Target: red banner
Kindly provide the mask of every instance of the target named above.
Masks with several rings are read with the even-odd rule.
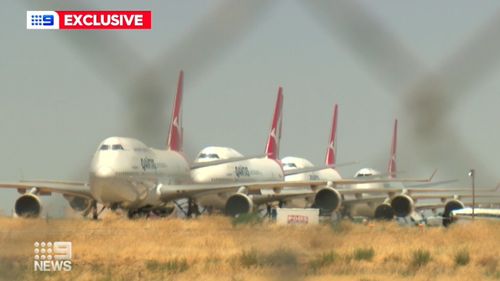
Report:
[[[56,11],[59,17],[59,29],[88,30],[102,30],[131,29],[152,29],[152,15],[151,11]]]

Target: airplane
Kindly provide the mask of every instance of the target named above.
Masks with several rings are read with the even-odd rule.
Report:
[[[390,220],[395,217],[403,218],[417,215],[417,211],[430,210],[435,211],[436,208],[443,208],[443,224],[446,226],[452,211],[463,208],[470,203],[462,199],[469,197],[470,188],[437,188],[434,186],[453,182],[456,180],[445,180],[445,181],[412,185],[413,186],[404,186],[401,182],[399,187],[389,187],[382,184],[360,184],[352,187],[356,189],[369,189],[371,193],[376,193],[377,190],[381,192],[377,196],[371,197],[366,197],[366,204],[362,210],[358,209],[358,215],[373,214],[373,218]],[[397,145],[397,141],[398,119],[394,120],[393,136],[390,151],[390,157],[387,168],[387,174],[385,175],[374,169],[370,168],[363,168],[356,172],[354,178],[366,178],[386,176],[392,179],[396,179],[397,173],[396,155]],[[498,196],[498,194],[487,194],[487,192],[496,192],[500,187],[500,185],[495,188],[478,188],[478,198],[485,197]],[[416,201],[438,199],[439,203],[418,203]],[[361,197],[362,195],[356,193],[356,196]],[[350,208],[357,208],[355,204]]]
[[[341,208],[340,204],[334,205],[330,202],[341,201],[343,206],[342,213],[351,217],[356,216],[372,217],[378,219],[391,219],[395,216],[406,217],[418,209],[430,208],[428,205],[412,205],[418,200],[425,198],[441,199],[446,214],[449,214],[452,210],[463,206],[462,202],[457,199],[468,196],[457,194],[468,189],[432,188],[424,188],[426,184],[434,186],[454,181],[442,181],[417,185],[409,187],[390,187],[385,185],[388,183],[372,182],[356,184],[335,189],[324,188],[315,194],[307,193],[308,187],[301,190],[304,194],[297,194],[297,188],[284,188],[279,196],[281,205],[289,207],[316,207],[328,214]],[[288,181],[295,181],[316,180],[333,181],[342,179],[336,169],[336,133],[338,113],[338,105],[334,104],[332,124],[325,160],[325,165],[316,167],[308,159],[297,157],[284,157],[282,161],[285,172],[291,173],[284,179]],[[397,173],[397,166],[396,159],[398,122],[396,118],[394,125],[393,134],[386,177],[394,183],[402,184],[405,180],[398,182],[396,177]],[[362,168],[354,174],[354,179],[383,177],[382,173],[372,168]],[[429,194],[429,192],[455,192],[455,195],[445,194]],[[409,197],[412,193],[414,197]]]
[[[212,166],[194,170],[190,173],[195,183],[224,183],[231,182],[235,183],[246,182],[271,181],[283,181],[283,170],[278,158],[279,151],[279,141],[281,137],[281,130],[283,98],[283,88],[279,87],[275,105],[271,128],[266,144],[264,157],[250,159],[243,161],[236,161],[222,165]],[[197,203],[211,210],[213,209],[224,210],[226,214],[235,215],[239,213],[245,208],[253,209],[253,203],[249,196],[252,196],[243,186],[237,194],[221,193],[208,196],[200,196],[196,199]],[[202,149],[193,163],[206,163],[218,159],[231,159],[244,157],[241,153],[230,147],[210,146]],[[251,202],[249,206],[247,202]]]
[[[91,161],[88,182],[76,182],[45,180],[38,180],[0,183],[0,188],[12,188],[23,194],[16,200],[14,211],[16,215],[23,217],[39,217],[42,208],[39,196],[50,195],[54,192],[62,194],[72,208],[86,216],[92,211],[92,218],[96,219],[105,208],[126,210],[129,218],[147,216],[152,213],[163,216],[169,208],[167,204],[181,198],[203,202],[211,201],[206,198],[226,197],[224,208],[227,214],[235,215],[253,210],[254,204],[277,198],[283,187],[301,187],[308,186],[316,196],[315,205],[336,209],[340,204],[342,199],[335,188],[336,185],[374,182],[391,182],[391,179],[373,179],[365,180],[339,179],[331,181],[284,181],[284,173],[278,157],[279,140],[281,131],[282,88],[279,90],[271,132],[266,145],[266,157],[256,160],[254,156],[242,157],[237,155],[209,161],[197,161],[190,166],[182,152],[182,139],[181,108],[184,73],[180,71],[177,92],[174,102],[166,149],[155,149],[147,146],[139,140],[125,137],[110,137],[100,143]],[[398,179],[398,181],[425,182],[431,181],[433,175],[428,179]],[[208,172],[203,181],[199,177],[203,172],[192,172],[198,170]],[[264,190],[273,190],[274,194],[260,194]],[[97,203],[103,204],[102,210],[98,211]],[[219,168],[211,169],[211,165]],[[250,167],[244,165],[252,163]]]
[[[129,218],[147,215],[152,212],[162,215],[167,210],[167,203],[180,198],[190,198],[196,195],[208,195],[221,192],[234,193],[243,185],[249,189],[265,187],[276,188],[283,186],[282,182],[273,181],[263,182],[243,182],[222,184],[196,183],[191,179],[191,172],[197,169],[250,159],[255,156],[233,158],[207,162],[200,162],[189,164],[182,152],[181,104],[182,100],[184,74],[181,70],[179,77],[177,91],[174,103],[167,141],[166,149],[156,149],[148,147],[142,142],[136,139],[123,137],[111,137],[107,138],[99,144],[90,164],[89,177],[88,182],[79,182],[40,180],[0,183],[0,188],[10,188],[17,189],[22,195],[16,200],[14,210],[16,215],[22,217],[39,217],[42,207],[39,196],[50,195],[54,192],[62,194],[74,210],[80,212],[86,217],[92,211],[92,218],[97,219],[99,215],[105,208],[126,210]],[[269,142],[268,149],[270,153],[275,150],[274,143]],[[97,211],[97,202],[103,205],[101,211]]]
[[[324,179],[329,181],[343,179],[335,168],[339,166],[336,162],[336,136],[338,112],[338,106],[336,103],[333,110],[332,125],[325,158],[325,166],[315,166],[308,160],[304,158],[292,156],[283,157],[281,160],[286,176],[285,177],[285,181],[307,180],[317,180]],[[315,206],[311,196],[301,198],[291,198],[287,200],[281,200],[280,205],[288,207],[304,207]],[[297,192],[297,190],[292,188],[285,188],[281,194],[293,194]],[[304,187],[303,191],[307,192],[307,187]],[[337,208],[333,208],[332,211],[338,210]],[[344,163],[347,164],[353,164],[351,163]]]
[[[392,182],[394,179],[342,179],[337,171],[333,169],[335,160],[333,142],[328,150],[326,167],[314,167],[306,166],[300,169],[290,169],[279,160],[279,143],[281,136],[283,89],[279,87],[270,132],[266,144],[265,157],[232,162],[220,165],[193,170],[191,174],[194,181],[198,183],[239,183],[243,181],[249,182],[268,181],[285,181],[288,177],[299,174],[308,174],[314,170],[316,177],[301,177],[286,181],[285,188],[281,186],[273,188],[261,188],[252,192],[242,184],[237,193],[213,193],[208,196],[196,196],[195,201],[209,210],[218,209],[230,216],[235,216],[254,211],[255,207],[275,201],[296,198],[305,198],[318,208],[334,211],[340,207],[342,200],[342,195],[336,190],[335,185],[367,183],[377,183]],[[222,159],[226,160],[236,157],[244,157],[241,153],[231,147],[210,146],[201,150],[194,163],[203,163]],[[420,182],[429,182],[433,176],[429,179],[400,179],[397,181]],[[325,184],[320,185],[310,184],[318,181]],[[332,130],[332,140],[334,140],[335,130]],[[336,118],[334,118],[334,126],[336,126]],[[307,184],[300,185],[301,181]]]
[[[314,166],[309,160],[300,157],[290,156],[282,158],[283,168],[288,174],[285,178],[286,181],[309,180],[318,180],[333,181],[343,179],[335,168],[339,166],[336,162],[336,137],[338,113],[338,105],[334,104],[332,122],[326,153],[324,166]],[[327,189],[317,195],[319,201],[310,196],[305,197],[293,196],[296,192],[296,188],[285,188],[282,192],[282,205],[289,207],[317,207],[321,209],[327,214],[340,209],[340,204],[334,208],[329,207],[324,203],[328,197],[342,197],[343,209],[351,209],[358,206],[363,206],[366,210],[367,204],[373,205],[372,201],[379,201],[381,204],[386,198],[386,196],[373,198],[373,196],[355,191],[355,198],[346,201],[346,196],[354,190],[359,189],[369,189],[382,187],[380,183],[372,182],[368,181],[368,183],[362,183],[336,189],[340,193],[332,196],[332,191]],[[389,163],[388,174],[395,174],[396,170],[396,149],[397,119],[394,130],[393,142],[391,149],[391,158]],[[374,176],[381,176],[381,173],[373,169],[367,168],[363,168],[356,173],[354,178],[374,178]],[[369,210],[363,212],[366,217],[373,217],[375,212],[374,207],[370,206]],[[388,179],[394,179],[390,175]],[[343,189],[350,189],[350,192]],[[321,197],[326,197],[322,201]],[[303,189],[307,190],[307,186]],[[344,210],[345,213],[349,212]]]

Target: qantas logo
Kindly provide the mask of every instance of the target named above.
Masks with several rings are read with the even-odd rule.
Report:
[[[177,129],[179,128],[178,117],[175,117],[172,124],[173,124],[173,127]]]
[[[244,166],[235,166],[235,173],[236,177],[240,178],[241,177],[245,176],[246,177],[250,177],[250,173],[248,167]]]
[[[147,158],[141,158],[141,166],[144,171],[149,170],[155,170],[157,169],[156,162],[155,164],[154,159],[149,158],[145,157]]]
[[[333,141],[331,141],[329,145],[329,147],[331,150],[335,150],[334,149]]]

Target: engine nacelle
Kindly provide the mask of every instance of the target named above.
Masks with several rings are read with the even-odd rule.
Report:
[[[341,194],[335,189],[331,187],[327,187],[321,189],[316,193],[313,206],[320,209],[321,210],[326,210],[327,212],[331,212],[336,211],[341,207],[342,199]]]
[[[40,200],[36,195],[28,193],[21,196],[16,200],[14,210],[16,215],[20,217],[23,217],[36,218],[40,216],[42,210],[42,206]]]
[[[249,213],[253,211],[254,205],[253,201],[248,195],[241,193],[237,193],[232,195],[228,198],[228,199],[225,206],[225,213],[226,215],[234,217],[238,215],[243,214]]]
[[[71,208],[75,211],[80,212],[84,212],[88,211],[91,207],[91,200],[87,199],[83,197],[74,196],[68,195],[64,195],[64,197],[68,202]]]
[[[446,202],[444,206],[443,219],[443,225],[446,226],[447,226],[453,222],[453,218],[451,217],[451,213],[452,211],[465,208],[465,205],[460,201],[456,199],[451,199]]]
[[[390,220],[394,218],[394,211],[392,207],[389,203],[384,203],[382,204],[381,204],[376,207],[374,215],[375,219],[382,220]]]
[[[395,215],[399,217],[405,217],[411,214],[414,210],[414,208],[415,204],[413,199],[409,196],[405,194],[401,194],[396,196],[391,200],[391,206],[393,210]]]

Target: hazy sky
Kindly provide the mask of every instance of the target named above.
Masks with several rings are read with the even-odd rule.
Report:
[[[0,104],[1,138],[0,180],[39,179],[85,180],[90,160],[99,142],[113,135],[137,137],[153,147],[162,147],[167,133],[170,99],[158,99],[166,104],[148,100],[143,88],[156,82],[169,95],[176,89],[175,80],[181,68],[185,70],[184,127],[187,154],[191,157],[206,145],[230,146],[245,154],[262,153],[271,120],[271,113],[278,86],[284,86],[284,122],[281,155],[302,156],[318,164],[323,163],[333,103],[339,103],[338,162],[358,160],[361,164],[338,169],[344,177],[351,177],[358,168],[367,166],[385,170],[393,119],[399,117],[400,135],[398,151],[399,169],[412,176],[427,176],[435,168],[440,168],[439,178],[464,178],[469,167],[476,167],[479,184],[492,185],[500,178],[496,173],[500,165],[496,148],[500,138],[498,105],[500,101],[500,68],[493,63],[498,53],[483,52],[489,66],[471,86],[457,84],[464,92],[440,101],[444,124],[451,130],[433,136],[443,140],[418,139],[419,134],[427,135],[426,131],[415,133],[415,116],[430,115],[425,109],[416,115],[408,113],[414,105],[405,99],[408,90],[420,77],[409,75],[398,85],[401,72],[387,72],[382,65],[400,62],[389,50],[385,57],[366,57],[357,50],[363,49],[370,54],[370,43],[382,38],[361,26],[328,25],[329,18],[341,18],[344,11],[315,9],[298,1],[276,1],[262,5],[254,15],[252,2],[235,2],[248,7],[247,23],[241,23],[243,17],[232,11],[238,4],[227,5],[227,1],[131,1],[89,1],[71,6],[65,1],[7,1],[0,10],[1,24]],[[397,39],[398,45],[408,53],[419,71],[440,70],[443,63],[463,59],[457,52],[465,44],[486,44],[474,38],[480,28],[499,16],[500,1],[395,1],[359,1],[359,6]],[[149,31],[26,31],[26,10],[61,10],[65,9],[137,9],[153,11],[153,29]],[[18,194],[14,191],[0,190],[0,210],[9,213]],[[136,106],[146,108],[148,122],[133,123]],[[219,37],[196,33],[200,28],[211,24],[217,28]],[[455,151],[432,147],[437,145],[454,147],[463,144],[464,150]],[[347,32],[353,39],[349,44],[341,32]],[[492,29],[492,37],[500,34],[498,26]],[[204,57],[204,50],[216,50]],[[477,72],[464,66],[459,70]],[[60,196],[53,196],[55,201],[64,201]],[[369,60],[378,61],[380,68]],[[210,13],[221,13],[216,18]]]

